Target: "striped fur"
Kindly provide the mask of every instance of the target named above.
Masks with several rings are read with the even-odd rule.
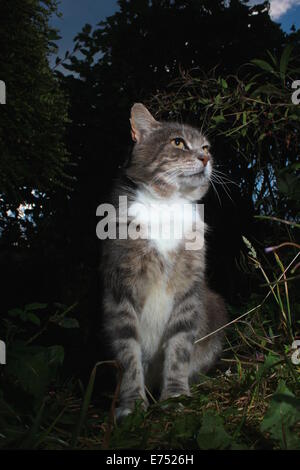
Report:
[[[162,399],[190,393],[189,385],[199,372],[208,370],[221,352],[222,334],[217,334],[195,345],[195,340],[205,336],[226,323],[226,313],[223,300],[208,288],[205,282],[205,246],[198,250],[186,250],[185,241],[188,234],[184,233],[181,240],[118,239],[105,241],[102,265],[102,270],[105,287],[104,306],[105,324],[116,358],[124,369],[117,417],[128,414],[133,410],[136,400],[141,399],[147,407],[145,385],[151,389],[159,386]],[[148,222],[137,210],[135,204],[142,201],[147,204],[159,201],[168,204],[174,200],[187,204],[193,204],[207,193],[212,166],[212,158],[207,148],[208,142],[200,132],[193,128],[175,123],[162,123],[155,120],[143,105],[138,104],[133,107],[131,116],[132,134],[136,142],[131,163],[126,173],[126,181],[118,183],[114,190],[114,201],[120,195],[129,197],[129,214],[142,229]],[[187,145],[184,150],[174,147],[173,138],[182,138]],[[134,182],[133,187],[127,182]]]

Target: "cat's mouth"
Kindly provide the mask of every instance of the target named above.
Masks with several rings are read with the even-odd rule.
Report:
[[[181,176],[184,177],[202,176],[203,178],[205,175],[205,173],[202,167],[201,169],[187,170],[184,171]]]
[[[211,169],[210,163],[209,163],[205,166],[196,166],[189,168],[185,168],[182,173],[182,177],[187,178],[197,177],[198,178],[205,179],[210,177]]]

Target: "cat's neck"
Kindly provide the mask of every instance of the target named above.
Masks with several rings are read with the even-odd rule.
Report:
[[[182,201],[182,203],[188,204],[197,202],[200,198],[201,194],[198,188],[187,188],[184,192],[181,188],[181,190],[174,185],[168,189],[159,187],[159,186],[144,183],[137,186],[137,189],[150,196],[158,202],[165,203],[176,201]]]
[[[201,188],[198,186],[188,186],[184,188],[183,187],[179,188],[175,183],[171,184],[161,183],[161,181],[148,181],[150,182],[139,180],[132,176],[127,172],[123,174],[123,185],[128,188],[129,194],[137,194],[138,191],[144,193],[150,197],[158,202],[167,203],[171,200],[180,200],[187,203],[194,203],[198,201],[202,198]]]
[[[128,214],[130,218],[139,229],[147,233],[146,239],[148,239],[150,244],[156,248],[160,254],[167,258],[170,252],[182,248],[186,236],[190,237],[192,235],[197,238],[199,234],[203,237],[205,225],[203,221],[197,205],[184,197],[179,192],[175,192],[169,197],[162,197],[161,194],[156,193],[151,186],[143,185],[136,190],[128,206]]]
[[[139,179],[135,174],[134,176],[127,170],[124,176],[125,178],[125,183],[132,189],[136,190],[140,190],[150,195],[154,198],[163,202],[166,202],[167,200],[175,198],[175,199],[179,198],[185,199],[188,201],[196,200],[198,199],[189,198],[188,192],[184,192],[180,191],[178,185],[174,182],[170,183],[170,182],[165,181],[159,177],[155,178],[149,178],[148,182],[147,178]]]

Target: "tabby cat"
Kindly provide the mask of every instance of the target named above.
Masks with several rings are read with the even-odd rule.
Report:
[[[226,324],[226,312],[223,300],[207,287],[205,279],[205,243],[196,249],[187,249],[187,243],[192,232],[204,241],[205,223],[195,224],[196,219],[201,222],[203,217],[196,202],[200,200],[208,190],[213,166],[209,142],[201,132],[187,125],[156,121],[144,105],[138,103],[133,106],[131,112],[131,134],[135,143],[130,164],[125,171],[124,178],[115,186],[113,202],[117,204],[119,196],[126,196],[128,203],[126,210],[127,223],[133,222],[137,232],[143,233],[159,212],[162,205],[167,208],[159,222],[161,228],[170,221],[168,209],[176,203],[175,226],[179,222],[190,222],[188,229],[183,229],[181,237],[162,237],[161,232],[156,236],[136,237],[119,237],[105,241],[102,266],[101,270],[104,278],[104,316],[105,326],[117,360],[122,367],[123,373],[120,394],[120,403],[116,413],[119,418],[133,411],[136,401],[142,399],[146,408],[148,404],[145,388],[151,390],[159,388],[161,400],[183,394],[190,395],[190,384],[200,372],[206,372],[214,363],[222,350],[222,333],[217,333],[198,343],[194,342]],[[184,206],[193,209],[188,215],[179,209]],[[144,210],[151,207],[154,211]]]

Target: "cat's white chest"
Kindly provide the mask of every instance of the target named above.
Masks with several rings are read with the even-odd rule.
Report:
[[[182,244],[186,234],[191,232],[193,225],[199,216],[195,209],[195,205],[180,197],[173,197],[169,199],[161,199],[157,198],[147,191],[138,191],[134,202],[129,206],[128,213],[133,220],[133,226],[139,226],[143,234],[141,238],[147,239],[157,250],[160,254],[166,257]]]
[[[144,355],[148,360],[152,358],[159,349],[162,336],[172,311],[174,298],[172,293],[168,292],[164,280],[154,285],[150,291],[146,299],[141,315],[139,325],[139,333],[142,350]]]

